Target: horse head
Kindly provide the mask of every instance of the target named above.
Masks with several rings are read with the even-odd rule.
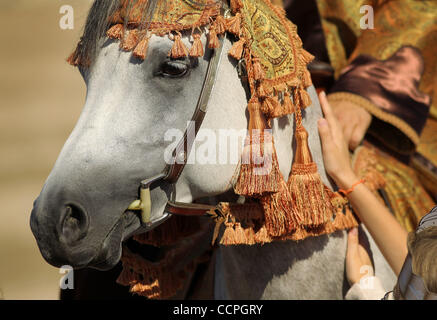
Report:
[[[169,129],[183,132],[192,116],[204,82],[205,76],[213,51],[208,49],[204,56],[196,58],[189,57],[173,59],[168,54],[174,43],[166,36],[150,36],[146,60],[136,59],[131,53],[121,50],[118,42],[97,34],[91,41],[95,41],[97,49],[91,65],[79,68],[87,87],[86,101],[77,124],[66,142],[34,205],[30,220],[31,228],[43,256],[53,266],[70,265],[77,268],[90,266],[100,269],[112,268],[120,259],[122,242],[133,234],[143,231],[139,216],[126,208],[138,197],[140,183],[143,179],[157,175],[166,167],[166,153],[176,141],[168,138]],[[159,183],[151,190],[152,218],[159,220],[169,197],[176,187],[176,201],[191,202],[198,198],[223,193],[231,187],[229,183],[234,173],[236,164],[220,165],[207,164],[202,166],[189,163],[175,186],[164,182]],[[235,63],[230,61],[223,49],[215,86],[208,104],[215,106],[207,114],[202,127],[217,131],[220,127],[246,129],[246,95],[235,70]],[[98,13],[106,6],[97,0],[90,13],[91,21],[97,20]],[[183,33],[182,40],[186,46],[190,46],[191,32]],[[228,49],[232,44],[226,39],[223,45]],[[93,29],[93,23],[89,21],[86,30]],[[200,39],[205,46],[207,39],[203,35]]]

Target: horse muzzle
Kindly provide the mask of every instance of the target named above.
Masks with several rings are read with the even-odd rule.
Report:
[[[48,204],[41,199],[36,199],[30,218],[30,226],[42,255],[47,262],[56,267],[68,265],[76,269],[90,267],[105,270],[112,268],[117,264],[121,256],[121,244],[125,237],[140,226],[140,218],[132,212],[127,212],[119,217],[113,224],[103,228],[94,226],[89,212],[78,202],[70,201],[61,205]]]

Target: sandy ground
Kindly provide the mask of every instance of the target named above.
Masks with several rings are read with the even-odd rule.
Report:
[[[21,0],[5,1],[1,0],[0,5],[0,75],[0,201],[1,205],[0,224],[0,299],[57,299],[59,295],[59,281],[61,276],[59,270],[48,265],[41,256],[29,227],[29,218],[33,202],[39,193],[66,139],[74,126],[83,105],[85,94],[85,87],[79,73],[64,61],[79,38],[87,12],[91,4],[91,0]],[[61,16],[59,12],[61,5],[70,5],[74,8],[75,26],[74,30],[63,30],[58,26]]]

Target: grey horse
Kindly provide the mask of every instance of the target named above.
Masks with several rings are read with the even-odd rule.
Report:
[[[81,116],[63,148],[34,205],[30,221],[32,230],[44,259],[54,266],[70,265],[76,268],[91,267],[103,270],[111,269],[120,260],[123,241],[142,230],[140,218],[125,209],[137,198],[139,182],[160,172],[165,168],[164,154],[171,143],[164,138],[169,129],[184,130],[193,113],[202,85],[208,63],[207,58],[172,61],[167,54],[173,44],[168,38],[154,36],[150,39],[148,55],[144,62],[136,60],[131,53],[121,51],[117,42],[102,38],[98,40],[98,51],[91,68],[81,71],[87,86],[86,100]],[[347,286],[345,275],[345,258],[347,239],[345,231],[328,235],[308,238],[299,242],[285,241],[262,245],[219,247],[216,258],[214,286],[217,299],[343,299]],[[232,44],[229,40],[224,40],[224,48],[222,52],[215,86],[209,101],[207,113],[201,128],[218,134],[225,129],[246,130],[248,121],[246,92],[237,73],[235,64],[226,54]],[[215,197],[231,190],[230,182],[236,169],[236,163],[220,164],[207,163],[201,164],[195,162],[186,166],[175,187],[177,201],[190,202],[202,198],[208,198],[213,202]],[[286,178],[291,168],[293,152],[293,117],[287,116],[273,121],[272,126],[281,172]],[[312,100],[304,115],[304,125],[310,134],[309,144],[323,180],[326,184],[331,185],[324,169],[316,122],[322,115],[315,89],[311,86],[308,91]],[[377,275],[381,278],[387,291],[393,288],[396,278],[367,232]],[[152,190],[152,219],[162,216],[172,186],[163,183]],[[195,141],[208,144],[215,149],[217,142]],[[188,36],[182,39],[188,45]]]

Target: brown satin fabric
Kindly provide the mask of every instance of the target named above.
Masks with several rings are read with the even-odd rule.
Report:
[[[419,51],[413,47],[408,46],[404,46],[386,60],[379,61],[374,58],[369,56],[361,55],[351,62],[349,66],[344,69],[339,79],[331,89],[331,93],[338,92],[350,92],[364,97],[383,110],[400,118],[410,125],[419,136],[424,126],[429,112],[431,101],[429,96],[423,93],[418,90],[419,83],[424,69],[424,65],[422,57]]]

